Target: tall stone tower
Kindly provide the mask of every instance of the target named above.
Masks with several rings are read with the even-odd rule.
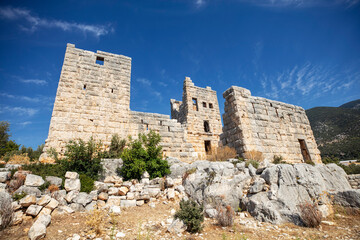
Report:
[[[219,137],[222,132],[222,124],[216,92],[209,87],[204,88],[196,87],[189,77],[186,77],[184,82],[183,91],[183,97],[182,101],[177,101],[171,98],[171,115],[172,119],[177,119],[187,131],[187,138],[188,142],[192,143],[195,150],[199,155],[199,158],[205,159],[207,154],[211,153],[211,151],[216,149],[219,145]]]
[[[41,157],[46,158],[46,149],[55,148],[59,153],[63,152],[65,144],[70,140],[80,138],[86,140],[93,136],[104,141],[110,141],[112,134],[116,133],[126,136],[125,132],[127,128],[125,126],[128,122],[130,108],[130,87],[131,65],[131,58],[124,56],[100,51],[92,52],[76,48],[74,44],[67,44],[66,52],[59,82],[48,135],[45,145],[44,153]]]

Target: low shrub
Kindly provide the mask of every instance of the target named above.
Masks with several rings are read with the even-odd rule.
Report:
[[[306,202],[299,205],[300,211],[300,216],[302,221],[306,227],[309,227],[314,228],[319,226],[321,222],[322,219],[322,215],[318,208],[318,207],[317,203],[312,203]]]
[[[277,156],[279,155],[274,155],[273,159],[273,163],[276,164],[282,164],[286,162],[284,160],[283,162],[283,157],[281,155]]]
[[[101,234],[103,231],[105,220],[105,212],[99,209],[95,209],[89,212],[88,213],[86,217],[86,225],[90,228],[90,232],[92,232],[96,234],[97,235],[101,235]]]
[[[9,182],[9,189],[11,193],[15,191],[23,185],[26,179],[26,176],[23,174],[19,173],[15,176],[17,177],[13,179]],[[13,173],[12,175],[14,175]]]
[[[15,200],[13,201],[17,201],[23,198],[28,194],[24,192],[20,192],[22,193],[16,193],[11,197]]]
[[[102,153],[102,158],[120,158],[123,151],[126,145],[126,141],[125,139],[121,139],[118,134],[114,134],[112,137],[110,146],[108,151]]]
[[[234,212],[234,211],[230,205],[228,205],[225,207],[223,207],[220,203],[217,208],[217,212],[216,218],[218,222],[218,224],[224,227],[229,226],[233,226],[235,213]]]
[[[94,180],[90,177],[84,174],[80,174],[79,177],[81,184],[81,190],[79,191],[83,192],[87,192],[87,193],[91,192],[94,188]]]
[[[47,181],[45,181],[44,184],[43,184],[37,188],[41,191],[45,191],[44,190],[48,189],[48,188],[50,185],[51,184]]]
[[[195,202],[191,200],[186,201],[182,200],[180,202],[180,209],[176,212],[174,217],[183,221],[187,227],[187,231],[191,233],[201,232],[202,228],[202,223],[204,220],[203,211],[203,207],[200,206]]]
[[[5,192],[0,192],[0,230],[1,230],[9,226],[12,222],[13,210],[12,206],[12,202],[11,198],[9,194]]]
[[[219,147],[212,151],[211,154],[207,155],[207,159],[210,161],[225,161],[229,159],[234,158],[237,156],[237,153],[235,149],[227,146],[222,146],[224,147]]]
[[[342,168],[343,168],[345,172],[349,175],[354,174],[360,174],[360,165],[352,163],[351,164],[347,166],[342,164],[337,164]]]
[[[245,165],[247,167],[251,164],[253,167],[257,169],[259,166],[259,162],[255,160],[249,159],[250,160],[246,160]]]
[[[258,162],[260,162],[264,160],[264,158],[262,152],[254,150],[250,150],[252,151],[247,151],[244,153],[244,157],[245,159],[254,160]]]
[[[46,176],[54,176],[59,177],[64,179],[64,178],[66,171],[66,170],[63,165],[59,164],[52,164],[36,163],[32,163],[34,164],[23,165],[22,168],[23,170],[27,170],[32,172],[33,174],[38,175],[44,178],[44,180]]]

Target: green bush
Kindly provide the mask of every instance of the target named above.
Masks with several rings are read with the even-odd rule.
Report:
[[[148,172],[151,178],[162,177],[165,175],[170,174],[170,169],[167,161],[162,159],[161,152],[162,154],[162,149],[159,145],[161,139],[160,135],[152,131],[150,131],[147,135],[143,134],[139,134],[139,138],[136,140],[130,141],[130,145],[129,148],[124,150],[121,156],[123,163],[122,168],[116,171],[126,180],[131,179],[140,179],[142,174],[146,171]]]
[[[45,180],[44,185],[43,183],[40,187],[39,185],[39,190],[43,191],[47,189],[50,185],[50,182],[46,181]]]
[[[90,177],[84,174],[80,174],[79,177],[81,184],[81,190],[79,191],[84,192],[90,193],[94,188],[94,179],[93,179]]]
[[[279,155],[274,155],[273,159],[273,163],[276,164],[282,164],[286,162],[284,160],[283,162],[283,157],[281,155],[277,156]]]
[[[181,209],[176,212],[174,217],[183,221],[187,227],[187,231],[191,233],[201,232],[202,228],[203,228],[201,223],[204,221],[203,211],[203,207],[200,206],[195,202],[191,200],[186,201],[182,200],[180,202],[180,208]]]
[[[259,162],[255,160],[249,159],[250,160],[246,160],[245,165],[247,167],[251,164],[253,167],[257,169],[259,166]]]
[[[344,170],[348,175],[353,174],[360,174],[360,165],[359,165],[352,163],[350,165],[346,166],[347,165],[337,164],[344,169]]]
[[[104,158],[120,158],[123,151],[126,145],[126,141],[125,139],[121,139],[118,134],[114,134],[112,137],[110,146],[109,151],[105,152],[103,152],[101,157]]]
[[[22,193],[16,193],[11,197],[15,200],[13,201],[17,201],[23,198],[28,194],[24,192],[20,192]]]
[[[32,164],[24,165],[23,164],[22,169],[30,171],[34,174],[42,177],[45,179],[46,176],[55,176],[64,179],[65,174],[67,170],[65,169],[63,165],[59,164],[50,164],[38,163],[34,163]]]
[[[66,146],[65,158],[58,162],[63,166],[66,171],[72,171],[84,174],[94,179],[98,179],[99,174],[102,169],[102,165],[100,164],[101,160],[101,154],[100,150],[101,146],[101,142],[96,142],[93,138],[89,138],[91,139],[86,143],[80,139],[76,141],[71,140]]]

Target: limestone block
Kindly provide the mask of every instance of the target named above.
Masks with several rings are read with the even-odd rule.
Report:
[[[41,206],[45,206],[46,205],[50,202],[51,198],[49,195],[45,195],[39,199],[36,204]]]
[[[28,195],[23,198],[19,200],[19,204],[23,207],[29,207],[29,206],[34,204],[36,203],[36,199],[35,195]]]
[[[69,192],[70,191],[80,191],[81,186],[80,179],[75,179],[71,178],[73,179],[66,179],[65,182],[64,186],[65,190]]]
[[[26,213],[28,215],[32,215],[30,216],[36,217],[39,213],[43,207],[44,206],[35,205],[31,205],[27,208]]]
[[[46,182],[41,178],[43,177],[32,174],[28,174],[27,173],[26,178],[24,185],[26,186],[33,187],[38,187],[44,184]]]

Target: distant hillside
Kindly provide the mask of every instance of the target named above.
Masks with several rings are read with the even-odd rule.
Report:
[[[360,110],[360,99],[357,100],[353,101],[352,101],[344,104],[339,107],[344,108],[356,109]]]
[[[308,117],[322,157],[331,156],[339,157],[341,159],[360,159],[360,100],[356,100],[342,105],[339,107],[317,107],[307,110],[306,113]]]

